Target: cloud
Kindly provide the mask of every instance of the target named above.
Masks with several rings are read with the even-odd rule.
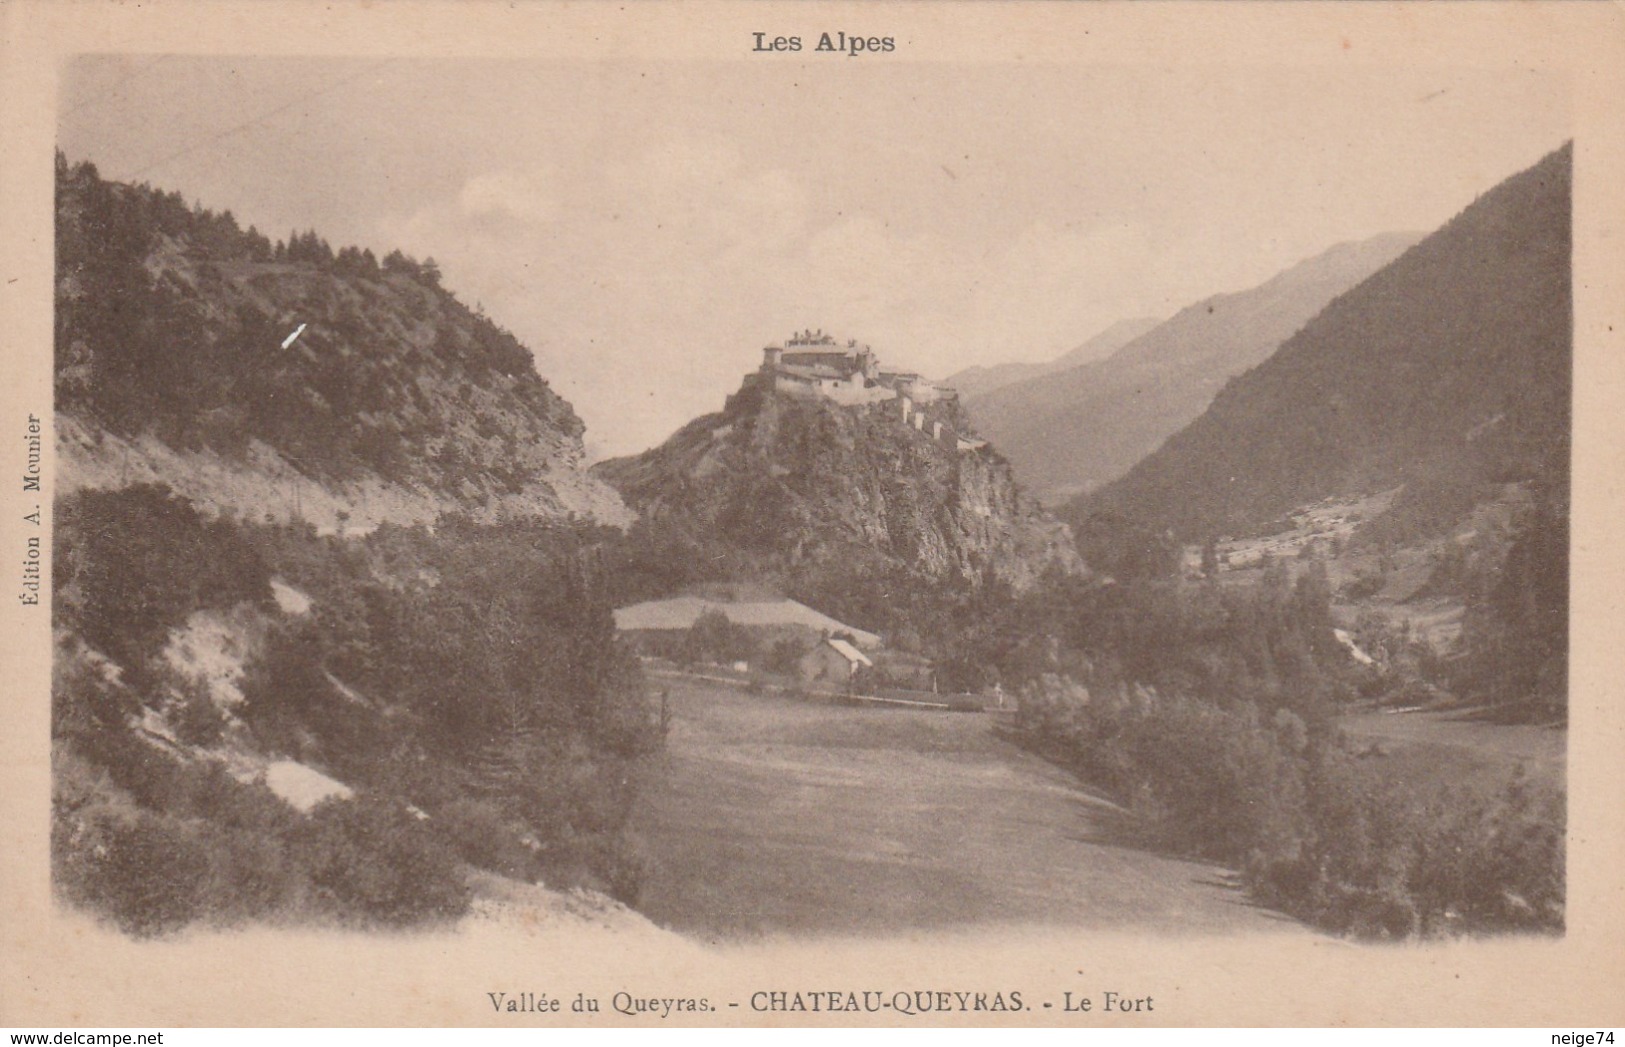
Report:
[[[655,443],[696,415],[718,409],[764,343],[809,325],[870,343],[887,362],[942,377],[973,363],[1054,358],[1124,317],[1169,313],[1188,302],[1189,259],[1209,256],[1211,236],[1197,227],[1163,239],[1136,217],[1092,215],[1085,221],[1034,220],[1009,226],[976,222],[977,215],[941,208],[933,225],[870,209],[833,210],[817,169],[769,164],[746,154],[725,138],[699,136],[646,142],[622,151],[588,177],[573,171],[567,206],[549,189],[544,167],[504,168],[468,178],[454,195],[386,223],[385,238],[440,261],[449,285],[512,329],[536,353],[538,369],[576,405],[598,450],[623,454]]]
[[[816,186],[805,172],[777,167],[754,169],[727,141],[654,142],[606,167],[601,178],[561,209],[536,177],[503,170],[468,178],[456,196],[390,222],[385,234],[441,261],[449,285],[483,305],[534,349],[540,371],[574,402],[604,451],[620,454],[655,442],[697,414],[718,408],[762,343],[809,324],[869,342],[890,362],[940,375],[988,359],[1050,358],[1140,307],[1130,292],[1154,254],[1144,233],[1122,222],[1070,229],[1034,222],[995,242],[970,238],[957,225],[909,230],[867,211],[815,219]]]
[[[510,170],[475,175],[466,181],[458,196],[458,207],[464,215],[479,218],[491,217],[513,219],[528,223],[542,224],[553,220],[558,210],[556,202],[537,176]]]

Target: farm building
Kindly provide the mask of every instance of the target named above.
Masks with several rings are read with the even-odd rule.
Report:
[[[796,601],[780,598],[732,600],[696,595],[684,595],[663,600],[649,601],[617,609],[613,613],[617,629],[646,653],[664,654],[672,642],[688,632],[706,613],[720,613],[733,625],[749,630],[764,644],[791,638],[809,647],[832,635],[849,636],[858,648],[873,649],[880,645],[880,636],[848,625]]]
[[[873,661],[852,644],[842,639],[830,638],[825,640],[802,658],[800,662],[800,674],[803,680],[809,682],[824,681],[845,687],[860,670],[873,667]]]

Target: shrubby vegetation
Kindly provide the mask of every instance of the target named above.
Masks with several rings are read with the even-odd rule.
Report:
[[[759,653],[757,640],[749,629],[734,624],[723,611],[713,609],[703,612],[681,638],[677,652],[678,660],[687,665],[712,664],[725,664],[754,661]]]
[[[129,734],[108,728],[91,737],[75,735],[59,739],[55,754],[52,841],[53,879],[64,898],[110,919],[138,937],[164,934],[201,920],[217,925],[280,919],[317,919],[362,925],[405,926],[454,917],[466,912],[470,893],[442,828],[409,815],[396,798],[373,794],[322,804],[309,817],[298,814],[262,786],[239,782],[214,760],[180,760]]]
[[[1356,700],[1385,695],[1401,682],[1459,674],[1465,695],[1493,699],[1492,692],[1468,690],[1468,672],[1488,682],[1499,652],[1539,644],[1540,660],[1517,655],[1521,663],[1562,666],[1561,615],[1539,611],[1567,606],[1550,570],[1567,552],[1560,521],[1535,514],[1519,527],[1504,571],[1439,564],[1472,579],[1466,657],[1448,663],[1411,639],[1367,623],[1359,631],[1385,654],[1387,671],[1355,662],[1333,634],[1332,594],[1323,562],[1275,563],[1249,578],[1185,582],[1172,577],[1175,559],[1156,536],[1102,527],[1094,547],[1114,554],[1122,576],[1107,581],[1056,576],[1021,596],[996,583],[931,582],[900,571],[855,577],[851,565],[807,565],[784,579],[787,591],[823,611],[886,633],[890,644],[930,654],[945,691],[979,690],[997,681],[1020,698],[1019,738],[1127,808],[1140,842],[1231,865],[1257,899],[1332,932],[1379,938],[1563,928],[1565,799],[1560,788],[1518,777],[1498,782],[1429,783],[1395,776],[1382,753],[1350,743],[1339,730],[1340,715]],[[725,621],[695,628],[696,657],[720,662],[732,651]],[[665,559],[622,551],[618,562],[647,564],[638,598],[663,595],[657,573]],[[682,563],[717,563],[697,555]]]
[[[168,632],[199,607],[269,602],[269,571],[259,552],[234,525],[220,521],[206,522],[190,505],[159,485],[137,485],[115,492],[87,490],[59,504],[56,520],[56,554],[52,565],[57,621],[76,630],[88,643],[121,666],[133,684],[149,683],[154,671],[151,661]]]
[[[636,785],[636,761],[663,737],[637,665],[616,639],[598,563],[599,531],[536,522],[490,527],[450,518],[435,529],[385,527],[361,540],[317,536],[307,527],[207,522],[162,487],[137,487],[115,492],[80,492],[58,505],[58,654],[53,709],[57,789],[53,835],[56,882],[66,897],[108,915],[133,934],[163,933],[197,920],[312,918],[400,926],[456,917],[470,904],[464,864],[525,880],[593,885],[630,900],[638,890],[639,860],[621,835]],[[236,709],[222,711],[198,680],[178,674],[160,655],[170,631],[198,610],[244,614],[262,623]],[[355,799],[327,801],[304,817],[260,786],[235,779],[211,750],[255,752],[316,767],[356,790]],[[270,611],[269,579],[273,573],[312,597],[307,615]],[[161,713],[180,746],[134,728],[137,718]]]
[[[1029,684],[1022,692],[1020,723],[1035,745],[1126,805],[1157,844],[1238,867],[1255,896],[1320,927],[1366,937],[1404,937],[1468,931],[1562,930],[1564,915],[1564,803],[1561,793],[1516,776],[1498,790],[1467,787],[1401,785],[1385,777],[1380,766],[1356,756],[1333,729],[1314,729],[1287,708],[1268,715],[1250,703],[1227,708],[1184,695],[1165,693],[1096,676],[1092,687],[1051,675]]]
[[[1513,535],[1509,550],[1495,568],[1474,573],[1469,580],[1462,638],[1463,656],[1452,666],[1451,683],[1455,689],[1498,703],[1509,717],[1560,720],[1567,717],[1568,700],[1569,527],[1566,483],[1559,497],[1541,497]]]
[[[1372,671],[1351,663],[1332,638],[1325,578],[1312,567],[1290,585],[1279,565],[1255,588],[1149,583],[1078,588],[1018,610],[993,657],[1020,690],[1020,728],[1024,741],[1125,805],[1154,844],[1238,867],[1255,896],[1321,927],[1362,936],[1397,937],[1479,931],[1562,929],[1564,896],[1564,800],[1561,792],[1518,777],[1496,789],[1394,781],[1380,761],[1349,744],[1338,729],[1338,714],[1351,698],[1378,685]]]

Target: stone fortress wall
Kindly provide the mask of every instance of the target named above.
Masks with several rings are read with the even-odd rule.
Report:
[[[845,406],[857,407],[896,401],[898,421],[964,453],[985,448],[986,441],[961,436],[947,419],[948,412],[932,406],[956,404],[958,393],[913,373],[882,370],[878,359],[870,347],[849,339],[844,346],[823,331],[806,330],[795,334],[784,343],[765,346],[760,370],[746,381],[760,384],[776,394],[802,398],[821,398]]]

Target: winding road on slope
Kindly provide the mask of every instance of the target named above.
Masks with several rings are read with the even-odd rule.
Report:
[[[703,939],[736,940],[767,936],[872,935],[993,927],[1078,928],[1175,934],[1307,931],[1280,915],[1253,905],[1223,868],[1153,853],[1128,839],[1118,810],[1081,792],[1066,773],[997,736],[984,714],[825,705],[774,695],[753,695],[705,681],[664,678],[672,719],[667,751],[645,779],[632,825],[649,865],[637,907],[658,924]]]

